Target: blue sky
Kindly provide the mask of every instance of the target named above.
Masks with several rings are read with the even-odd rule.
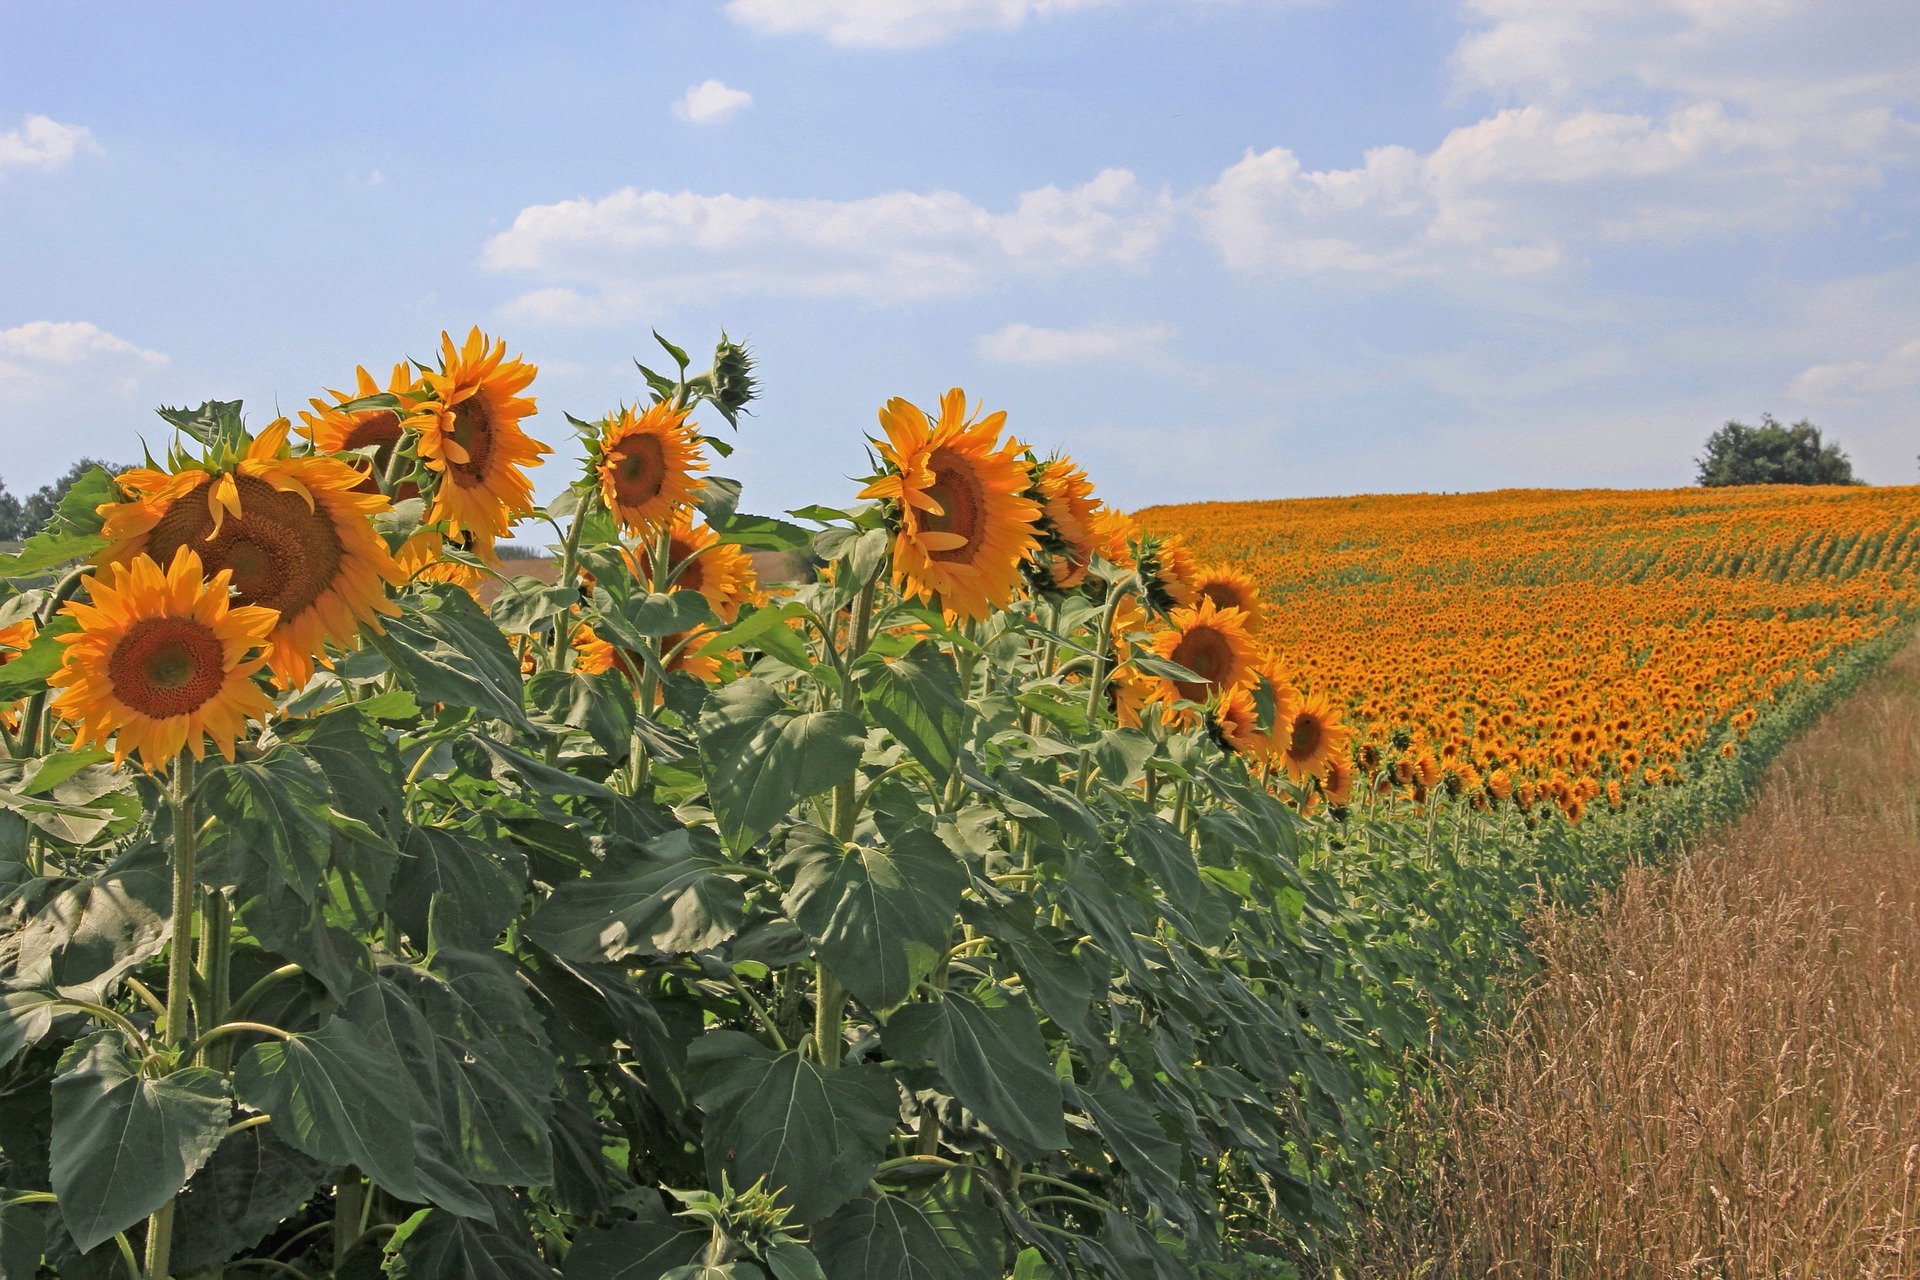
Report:
[[[1701,440],[1726,417],[1813,416],[1877,483],[1913,483],[1920,446],[1920,29],[1910,0],[1323,0],[661,0],[615,4],[0,3],[0,474],[16,492],[45,481],[81,451],[130,461],[161,432],[152,405],[244,396],[257,423],[404,356],[430,357],[441,329],[482,325],[541,366],[534,434],[565,447],[564,410],[588,418],[637,395],[651,326],[696,349],[727,328],[759,352],[767,393],[728,467],[762,511],[848,497],[881,401],[964,385],[1039,449],[1073,452],[1117,503],[1427,489],[1686,483]]]

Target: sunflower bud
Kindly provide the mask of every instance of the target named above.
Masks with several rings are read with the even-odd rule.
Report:
[[[711,401],[731,425],[737,426],[737,417],[756,396],[759,385],[753,375],[755,361],[744,346],[732,340],[724,333],[715,350],[712,368],[708,376],[711,384]]]

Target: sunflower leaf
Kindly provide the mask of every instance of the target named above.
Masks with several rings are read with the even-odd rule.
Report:
[[[524,708],[520,664],[505,638],[467,592],[453,585],[430,586],[407,600],[401,616],[388,620],[383,634],[374,635],[373,642],[405,677],[422,703],[445,703],[534,732]]]

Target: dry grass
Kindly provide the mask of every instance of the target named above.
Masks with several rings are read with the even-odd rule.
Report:
[[[1920,646],[1914,647],[1818,725],[1777,764],[1750,814],[1674,870],[1636,870],[1596,917],[1548,916],[1538,930],[1546,971],[1430,1133],[1447,1152],[1414,1231],[1385,1231],[1367,1270],[1377,1275],[1444,1277],[1920,1277],[1920,777]]]

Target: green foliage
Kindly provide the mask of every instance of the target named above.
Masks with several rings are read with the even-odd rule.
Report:
[[[1708,487],[1771,484],[1816,485],[1849,485],[1857,483],[1850,461],[1838,444],[1824,441],[1820,429],[1804,419],[1787,427],[1768,414],[1764,414],[1758,427],[1731,420],[1708,437],[1704,455],[1697,460],[1697,484]]]
[[[268,1258],[335,1276],[802,1280],[1186,1280],[1299,1275],[1346,1239],[1380,1170],[1376,1137],[1412,1080],[1467,1046],[1519,967],[1526,915],[1543,900],[1581,903],[1634,853],[1665,850],[1738,804],[1768,756],[1880,654],[1869,650],[1774,706],[1731,761],[1703,752],[1692,781],[1583,824],[1445,805],[1303,817],[1310,795],[1258,777],[1201,730],[1118,726],[1086,676],[1107,647],[1097,600],[1027,608],[963,629],[885,588],[889,537],[872,514],[809,509],[818,532],[733,511],[737,489],[707,488],[714,528],[741,547],[805,548],[833,574],[722,625],[698,593],[653,590],[624,566],[587,484],[555,506],[594,593],[513,581],[488,610],[444,584],[403,588],[382,633],[281,702],[265,731],[163,783],[40,738],[0,759],[0,863],[7,942],[0,954],[0,1184],[22,1199],[0,1211],[0,1273],[100,1276],[151,1246],[149,1217],[171,1201],[174,1272]],[[79,514],[13,565],[11,609],[45,604],[44,574],[98,534]],[[752,388],[745,359],[722,351],[698,396],[738,413]],[[703,625],[725,678],[707,685],[676,669],[669,638]],[[0,667],[0,701],[42,693],[58,641]],[[590,675],[572,661],[574,620],[630,653],[631,666]],[[180,414],[180,428],[231,444],[238,409],[218,404]],[[1806,550],[1795,572],[1855,560],[1852,547]]]

